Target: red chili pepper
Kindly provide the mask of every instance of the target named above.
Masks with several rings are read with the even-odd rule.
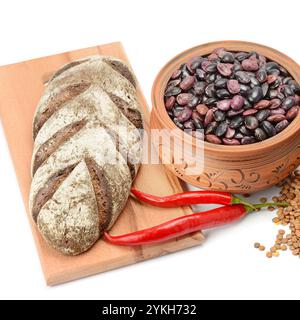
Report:
[[[192,191],[166,196],[161,197],[145,193],[142,192],[132,187],[131,192],[132,194],[141,201],[149,204],[153,206],[164,207],[175,207],[187,205],[200,204],[219,204],[224,205],[243,204],[252,207],[252,204],[248,203],[245,201],[227,192],[205,191]]]
[[[268,206],[285,206],[288,204],[282,203],[274,203],[270,204],[262,204],[254,205],[254,209],[242,204],[239,204],[231,206],[225,206],[204,212],[183,216],[156,226],[150,228],[119,236],[112,236],[105,232],[104,235],[105,240],[115,245],[130,246],[152,244],[162,242],[197,231],[213,228],[232,223],[239,220],[256,209]]]

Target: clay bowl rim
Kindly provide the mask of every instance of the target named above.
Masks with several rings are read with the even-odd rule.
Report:
[[[164,93],[165,87],[173,71],[183,63],[187,62],[190,57],[209,54],[216,48],[223,47],[231,51],[244,51],[249,52],[254,50],[258,52],[264,51],[263,55],[272,60],[278,63],[288,70],[294,79],[300,84],[300,67],[298,63],[285,54],[280,51],[264,45],[252,42],[233,40],[228,40],[224,41],[215,41],[192,47],[180,53],[166,63],[161,69],[155,79],[152,88],[151,96],[153,105],[152,112],[156,113],[157,120],[165,127],[171,129],[179,129],[181,134],[188,135],[189,139],[185,140],[189,142],[197,138],[192,137],[177,127],[170,118],[165,108],[163,92]],[[295,136],[300,136],[300,112],[295,119],[290,123],[288,127],[274,137],[258,142],[252,144],[236,146],[218,145],[203,141],[205,151],[227,155],[242,153],[245,154],[253,154],[253,152],[269,151],[280,145],[288,141]],[[287,60],[288,64],[270,57],[277,54],[283,60]]]

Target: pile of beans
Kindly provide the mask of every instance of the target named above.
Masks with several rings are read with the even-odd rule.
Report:
[[[165,91],[165,107],[171,119],[182,130],[188,129],[192,135],[211,143],[230,145],[250,144],[264,140],[274,136],[286,128],[298,114],[300,102],[300,87],[285,68],[278,64],[255,52],[230,52],[222,48],[218,48],[210,55],[203,57],[195,57],[173,72]]]

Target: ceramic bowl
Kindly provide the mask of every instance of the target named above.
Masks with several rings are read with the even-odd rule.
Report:
[[[289,175],[300,163],[300,113],[291,124],[279,134],[267,140],[249,145],[235,146],[215,145],[207,142],[203,142],[204,154],[203,171],[186,174],[188,167],[194,163],[192,159],[185,158],[183,163],[177,164],[172,161],[165,166],[177,176],[183,180],[195,186],[206,189],[220,190],[238,193],[251,193],[268,188],[278,183]],[[240,41],[222,41],[202,45],[192,48],[176,56],[161,69],[153,85],[152,92],[152,101],[153,107],[151,117],[151,127],[158,129],[173,129],[177,128],[166,112],[164,101],[164,92],[168,81],[173,72],[192,57],[210,54],[216,48],[223,47],[230,51],[255,51],[278,63],[287,69],[299,84],[300,82],[300,66],[286,55],[274,49],[259,44]],[[171,149],[171,159],[177,156],[176,148]],[[190,142],[193,149],[197,148],[194,137]],[[159,156],[162,157],[161,144],[158,149]],[[188,134],[182,132],[180,139]]]

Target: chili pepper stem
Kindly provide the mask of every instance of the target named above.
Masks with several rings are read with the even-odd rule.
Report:
[[[236,196],[232,196],[232,199],[231,204],[242,204],[253,209],[254,211],[255,207],[253,204],[252,204]]]
[[[247,213],[251,213],[256,210],[259,209],[271,206],[276,207],[287,207],[289,204],[285,202],[281,203],[271,203],[257,204],[251,205],[251,207],[247,205],[245,205],[247,212]]]

